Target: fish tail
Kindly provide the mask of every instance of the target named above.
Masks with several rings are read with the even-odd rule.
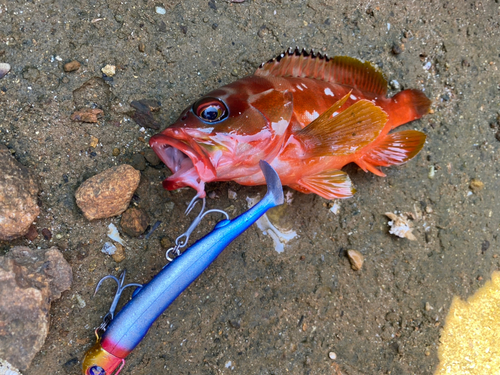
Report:
[[[416,119],[418,119],[430,112],[431,101],[422,91],[414,89],[409,89],[400,92],[391,98],[391,102],[386,110],[389,114],[389,121],[388,121],[391,130],[401,125]]]
[[[365,172],[369,171],[379,176],[385,176],[385,174],[378,169],[377,166],[384,166],[399,165],[407,162],[419,153],[425,143],[426,135],[421,132],[413,130],[406,130],[385,135],[384,137],[355,161]]]

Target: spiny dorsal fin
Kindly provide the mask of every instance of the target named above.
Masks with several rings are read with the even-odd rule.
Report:
[[[375,140],[380,133],[387,121],[387,114],[379,107],[367,100],[360,100],[341,112],[341,113],[333,117],[330,116],[343,105],[347,99],[349,94],[347,94],[330,108],[308,125],[297,133],[295,137],[303,143],[308,153],[308,157],[315,157],[341,155],[349,155],[359,150]]]
[[[313,51],[309,52],[297,49],[290,49],[277,57],[261,65],[254,74],[258,76],[267,76],[311,78],[344,85],[381,96],[385,96],[387,92],[387,82],[382,73],[368,61],[363,62],[357,59],[346,56],[337,56],[330,59],[327,55],[315,54]]]
[[[328,170],[314,175],[304,176],[298,182],[299,190],[303,189],[310,192],[316,193],[326,199],[351,198],[356,191],[348,175],[344,172],[340,170]],[[296,188],[298,187],[292,186]]]

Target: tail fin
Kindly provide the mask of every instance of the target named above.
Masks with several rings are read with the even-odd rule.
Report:
[[[406,123],[419,118],[428,113],[430,109],[431,101],[422,91],[414,89],[410,89],[399,92],[391,98],[391,102],[387,111],[390,114],[388,122],[392,129]]]
[[[262,171],[266,180],[267,190],[266,197],[271,198],[275,206],[280,205],[284,203],[284,198],[282,185],[279,177],[276,171],[265,161],[261,160],[259,164]]]
[[[399,165],[404,163],[416,156],[425,143],[426,135],[421,132],[413,130],[407,130],[385,135],[386,136],[359,159],[355,161],[364,171],[368,170],[377,175],[382,176],[386,175],[375,166],[382,166]]]

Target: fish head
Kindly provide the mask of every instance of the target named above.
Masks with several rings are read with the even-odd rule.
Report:
[[[276,91],[272,88],[260,87],[260,90],[249,90],[243,79],[234,83],[208,93],[183,111],[177,121],[150,139],[150,146],[173,174],[163,181],[164,188],[171,190],[187,186],[194,188],[200,198],[205,196],[205,183],[211,181],[226,181],[260,172],[259,160],[269,161],[275,157],[292,116],[292,101],[289,93]]]

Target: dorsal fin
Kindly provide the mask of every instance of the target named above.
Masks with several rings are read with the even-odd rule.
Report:
[[[254,74],[258,76],[294,77],[307,78],[311,78],[344,85],[378,95],[385,96],[387,92],[387,82],[382,73],[368,61],[363,62],[357,59],[346,56],[337,56],[330,59],[327,55],[315,54],[313,51],[309,52],[297,49],[290,49],[277,57],[261,65]]]

